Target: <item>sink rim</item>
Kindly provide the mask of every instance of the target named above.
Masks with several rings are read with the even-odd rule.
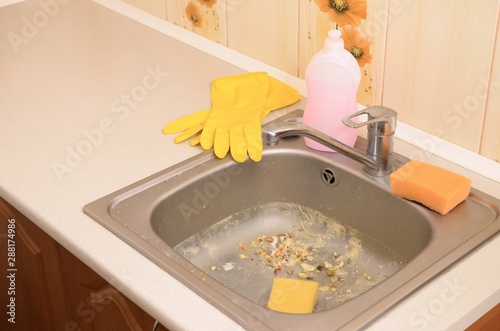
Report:
[[[227,160],[216,160],[211,151],[207,151],[99,199],[84,206],[84,212],[165,270],[175,278],[243,326],[254,328],[253,322],[258,321],[258,316],[253,320],[249,320],[249,316],[256,313],[261,316],[278,314],[285,315],[292,325],[299,323],[299,320],[308,323],[317,323],[318,315],[326,315],[338,310],[342,311],[348,309],[356,300],[373,291],[381,291],[381,287],[375,287],[352,300],[340,306],[327,311],[306,315],[297,316],[270,311],[241,296],[234,296],[234,292],[226,288],[211,277],[206,277],[204,281],[199,275],[200,270],[191,264],[165,243],[158,245],[154,245],[145,239],[137,240],[138,235],[118,220],[111,216],[112,209],[115,204],[126,199],[142,191],[147,190],[170,177],[184,172],[201,163],[217,161],[220,169],[233,161]],[[404,275],[410,271],[403,272],[410,264],[421,262],[423,253],[435,245],[438,240],[433,229],[433,234],[427,247],[404,268],[382,283],[392,284],[404,282],[385,295],[373,305],[364,310],[353,319],[345,322],[340,328],[358,328],[366,325],[445,270],[500,231],[499,207],[500,201],[473,188],[470,197],[488,205],[495,214],[495,219],[488,225],[471,236],[469,240],[463,242],[430,264],[417,275],[409,277]],[[362,166],[347,158],[340,156],[341,163],[347,167],[352,167],[354,171],[363,173]],[[407,202],[432,219],[441,218],[438,214],[414,203]],[[374,179],[376,184],[386,188],[388,184],[388,177]],[[397,154],[394,159],[397,164],[404,164],[409,160]],[[265,153],[272,153],[283,147],[265,148]],[[269,329],[273,325],[260,324],[259,329]],[[339,157],[330,157],[326,158],[333,158],[338,167]],[[296,139],[291,139],[287,143],[293,143]],[[288,146],[286,142],[281,142],[282,146]],[[174,266],[181,266],[180,270]],[[311,153],[312,149],[305,152]]]

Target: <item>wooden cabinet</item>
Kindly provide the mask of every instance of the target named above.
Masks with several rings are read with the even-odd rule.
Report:
[[[2,292],[0,305],[7,308],[7,318],[4,311],[0,320],[0,330],[73,331],[95,331],[122,330],[141,331],[152,330],[155,320],[54,240],[0,197],[0,244],[1,258],[0,267],[2,271],[0,286]],[[160,325],[156,331],[168,330]]]
[[[1,307],[9,306],[7,319],[3,318],[0,321],[0,330],[32,330],[35,326],[40,330],[57,330],[56,326],[61,324],[65,319],[65,309],[61,275],[59,271],[58,248],[56,242],[4,201],[0,199],[0,211],[1,269],[3,274],[0,278],[1,282],[2,299]],[[7,296],[3,295],[6,288]]]
[[[65,326],[65,330],[78,330],[87,331],[110,330],[152,330],[154,319],[143,311],[122,294],[114,287],[99,276],[80,261],[64,248],[60,247],[59,252],[61,264],[61,273],[64,279],[63,284],[65,293],[71,293],[66,299],[67,312],[68,320]]]
[[[500,330],[500,304],[498,304],[482,317],[469,327],[466,331],[483,331]]]

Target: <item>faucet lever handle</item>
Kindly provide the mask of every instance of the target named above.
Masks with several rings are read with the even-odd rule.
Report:
[[[367,125],[368,127],[368,131],[374,134],[379,135],[393,135],[396,129],[397,117],[397,112],[389,108],[382,106],[373,106],[364,109],[348,116],[342,119],[342,122],[346,125],[353,128],[358,128]],[[368,115],[368,120],[361,122],[356,122],[352,120],[355,118],[362,115]]]

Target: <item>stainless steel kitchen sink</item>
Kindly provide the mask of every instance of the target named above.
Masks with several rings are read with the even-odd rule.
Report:
[[[499,200],[473,189],[469,197],[446,216],[442,216],[418,204],[395,197],[390,190],[388,177],[371,177],[364,172],[362,165],[340,154],[320,152],[305,147],[303,138],[285,138],[277,147],[265,147],[262,161],[237,164],[228,157],[222,160],[214,158],[210,150],[86,205],[85,212],[213,305],[247,329],[300,330],[313,327],[321,329],[342,329],[363,328],[387,310],[491,237],[500,230]],[[310,314],[288,314],[267,310],[266,305],[274,277],[305,277],[319,282],[321,289],[315,311]],[[400,166],[408,160],[396,154],[393,163]],[[303,263],[312,268],[307,272]],[[283,246],[289,249],[283,254]]]

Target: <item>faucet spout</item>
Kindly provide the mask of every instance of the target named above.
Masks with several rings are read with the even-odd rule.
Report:
[[[349,126],[352,124],[356,126],[369,125],[368,144],[366,153],[357,150],[303,123],[300,116],[294,115],[286,116],[282,119],[278,119],[263,126],[262,131],[262,137],[263,143],[269,146],[276,146],[282,138],[294,136],[301,136],[309,138],[348,157],[363,164],[367,173],[376,176],[386,176],[392,172],[392,142],[396,119],[395,120],[396,113],[388,108],[382,107],[369,107],[376,108],[378,112],[381,108],[389,110],[387,118],[390,123],[385,125],[386,129],[380,133],[370,133],[370,127],[381,121],[371,118],[369,109],[356,113],[345,119],[344,123]],[[368,114],[368,121],[359,123],[350,120],[357,115]]]

